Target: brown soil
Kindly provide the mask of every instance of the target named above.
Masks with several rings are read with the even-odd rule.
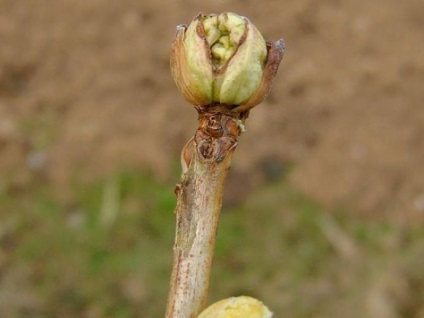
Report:
[[[266,178],[292,165],[289,178],[295,185],[330,209],[345,208],[368,215],[390,217],[405,221],[424,218],[424,54],[424,5],[421,0],[351,1],[326,0],[270,1],[172,1],[166,2],[147,0],[102,1],[98,0],[48,1],[0,0],[0,174],[4,183],[23,188],[35,177],[53,184],[62,195],[73,181],[104,175],[121,167],[147,168],[162,178],[169,178],[182,146],[196,128],[196,113],[182,99],[170,76],[168,61],[176,24],[189,22],[199,11],[210,12],[233,11],[249,17],[269,40],[286,39],[287,51],[272,92],[267,101],[253,111],[248,123],[248,132],[241,138],[234,164],[234,175],[256,188]],[[237,192],[237,186],[228,190]]]

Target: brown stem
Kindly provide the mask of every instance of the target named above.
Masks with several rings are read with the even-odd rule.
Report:
[[[176,235],[174,249],[174,258],[170,289],[167,306],[166,318],[194,318],[206,307],[211,269],[213,260],[215,241],[222,202],[224,184],[240,132],[240,115],[228,112],[222,105],[208,106],[207,111],[199,110],[199,127],[194,137],[183,149],[182,158],[183,166],[188,167],[183,173],[182,182],[176,188],[177,202],[175,211],[176,215]]]

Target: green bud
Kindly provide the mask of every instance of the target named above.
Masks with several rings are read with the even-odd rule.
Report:
[[[233,297],[222,300],[215,303],[210,306],[203,311],[197,318],[271,318],[273,315],[265,305],[260,301],[251,297],[245,296],[241,296],[237,297]]]
[[[224,104],[237,111],[245,111],[260,103],[267,95],[283,55],[284,45],[282,39],[272,44],[266,43],[259,31],[248,19],[232,13],[223,13],[219,15],[207,15],[199,14],[188,27],[179,25],[171,56],[171,69],[175,82],[187,101],[196,106],[205,106],[213,104]]]

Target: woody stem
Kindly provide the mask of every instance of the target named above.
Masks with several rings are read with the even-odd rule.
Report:
[[[177,201],[175,210],[176,218],[176,235],[175,239],[173,268],[167,306],[166,318],[195,318],[206,306],[218,223],[221,210],[224,185],[240,131],[238,114],[229,114],[218,107],[212,112],[199,111],[199,127],[192,142],[188,143],[183,151],[183,157],[188,167],[182,178],[181,182],[176,188]]]

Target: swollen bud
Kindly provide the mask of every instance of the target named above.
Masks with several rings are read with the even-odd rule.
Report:
[[[171,71],[177,86],[187,101],[196,106],[205,106],[213,104],[222,104],[227,105],[235,111],[245,111],[260,103],[267,95],[283,55],[284,47],[284,41],[280,40],[272,44],[265,42],[261,34],[257,29],[247,18],[239,16],[233,13],[224,13],[217,15],[213,14],[209,15],[200,14],[187,26],[177,26],[177,35],[172,47],[171,60]]]
[[[273,316],[271,311],[260,301],[251,297],[245,296],[238,297],[233,297],[222,300],[215,303],[210,306],[203,311],[197,318],[270,318]]]

